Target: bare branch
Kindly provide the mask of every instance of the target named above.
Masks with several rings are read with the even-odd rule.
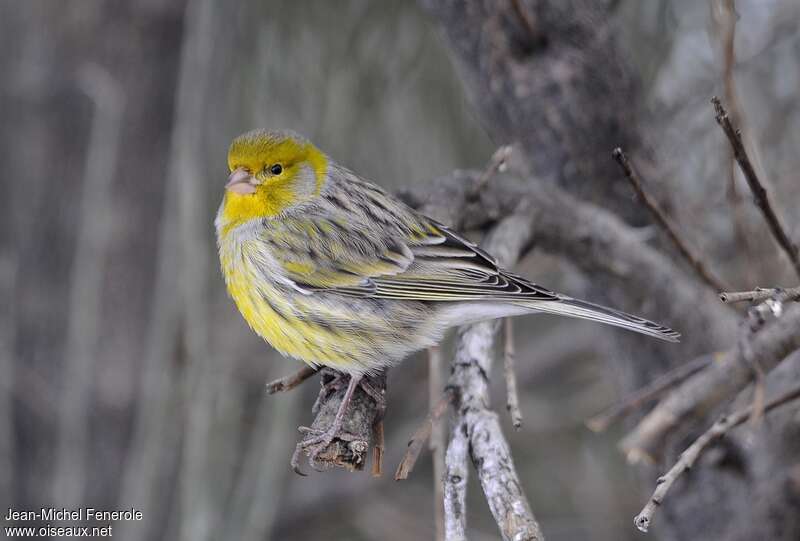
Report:
[[[757,288],[751,291],[735,292],[722,292],[719,296],[721,301],[726,303],[745,302],[750,302],[761,301],[773,298],[780,298],[784,302],[800,300],[800,287],[786,289],[776,288]]]
[[[515,368],[515,351],[513,327],[513,320],[510,318],[506,318],[504,324],[505,331],[504,352],[504,371],[507,399],[507,409],[511,417],[514,428],[518,431],[522,424],[522,418],[519,405],[518,390]]]
[[[465,422],[460,422],[452,427],[445,458],[444,501],[444,517],[445,537],[446,541],[466,541],[466,500],[468,475],[469,441]]]
[[[644,387],[632,393],[604,411],[588,420],[586,424],[589,429],[595,432],[605,431],[612,423],[636,410],[643,405],[657,398],[670,389],[706,368],[713,360],[722,355],[718,353],[711,353],[694,359],[663,374]]]
[[[727,416],[723,416],[708,430],[697,439],[681,454],[679,459],[671,469],[663,476],[658,478],[656,489],[648,502],[643,509],[634,519],[635,526],[643,532],[647,532],[651,524],[653,515],[662,502],[675,481],[685,472],[692,468],[701,454],[710,444],[724,436],[731,429],[745,422],[753,414],[753,407],[748,407]],[[765,413],[800,398],[800,385],[797,385],[790,390],[765,404],[764,409]]]
[[[666,435],[689,419],[701,418],[726,399],[743,389],[754,377],[753,367],[742,355],[743,349],[737,344],[727,351],[721,359],[699,374],[683,383],[658,404],[622,441],[621,446],[630,461],[651,460],[658,455],[663,446]],[[781,317],[767,325],[759,333],[753,334],[748,329],[744,331],[749,335],[745,341],[752,358],[758,359],[761,367],[765,372],[769,372],[793,351],[800,348],[800,307],[792,307],[784,312]]]
[[[733,126],[727,112],[717,96],[711,99],[715,109],[717,123],[721,126],[731,145],[736,159],[753,194],[756,204],[762,212],[772,234],[791,262],[798,276],[800,276],[800,254],[797,246],[789,237],[771,202],[766,189],[758,177],[748,155],[741,136],[741,132]]]
[[[304,382],[309,378],[318,372],[318,369],[310,366],[303,366],[302,368],[293,374],[271,381],[266,384],[266,392],[269,394],[274,394],[278,392],[283,392],[290,391]]]
[[[468,449],[489,507],[504,539],[518,539],[535,540],[542,539],[541,531],[532,513],[515,468],[509,447],[502,430],[496,413],[490,410],[489,384],[494,340],[500,321],[494,320],[460,328],[457,335],[456,348],[449,384],[456,394],[457,406],[449,450],[465,444],[459,431],[464,430],[469,444]],[[531,229],[526,209],[520,207],[519,212],[503,220],[487,237],[483,247],[497,257],[501,265],[508,267],[516,261],[530,237]]]
[[[639,176],[632,166],[627,156],[620,147],[613,150],[613,156],[620,166],[640,200],[651,213],[681,255],[695,271],[700,278],[716,292],[724,291],[726,289],[721,280],[712,273],[682,238],[678,233],[677,228],[661,208],[658,202],[647,193]]]

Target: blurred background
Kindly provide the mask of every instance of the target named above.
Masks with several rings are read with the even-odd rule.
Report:
[[[436,22],[415,1],[169,0],[1,0],[0,9],[0,156],[2,160],[0,223],[0,509],[37,509],[43,506],[141,509],[143,521],[115,523],[115,537],[126,540],[201,539],[431,539],[435,535],[430,457],[424,455],[408,482],[394,482],[391,475],[410,435],[427,412],[426,361],[417,355],[389,374],[386,471],[382,479],[336,471],[299,478],[287,467],[300,424],[307,424],[318,388],[314,380],[293,393],[266,397],[263,383],[299,368],[252,334],[226,295],[216,259],[213,221],[227,175],[225,155],[232,137],[254,127],[290,128],[306,135],[339,162],[391,190],[412,188],[458,168],[483,168],[497,145],[478,117]],[[507,429],[522,482],[548,539],[633,540],[631,521],[647,494],[614,446],[621,433],[591,434],[583,420],[617,399],[629,381],[610,368],[601,344],[617,338],[618,332],[571,320],[530,317],[518,322],[518,358],[524,425],[520,432]],[[633,69],[646,111],[647,137],[662,161],[659,182],[676,218],[689,230],[705,232],[692,240],[741,286],[784,283],[787,275],[755,232],[746,258],[736,251],[726,188],[731,164],[707,101],[713,93],[725,95],[722,39],[712,3],[689,0],[609,1],[608,12],[619,50]],[[800,205],[786,203],[798,195],[800,116],[800,9],[794,0],[737,1],[736,59],[732,66],[743,123],[753,140],[758,166],[783,194],[782,211],[798,236]],[[516,269],[549,287],[580,296],[591,284],[568,263],[537,251]],[[497,539],[497,529],[474,482],[469,499],[471,539]],[[499,385],[494,395],[502,416],[504,395]],[[631,193],[620,183],[619,196],[632,204]],[[742,224],[758,216],[745,207]],[[609,153],[617,141],[600,141]]]

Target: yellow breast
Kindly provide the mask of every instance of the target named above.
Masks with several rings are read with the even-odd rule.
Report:
[[[337,331],[335,327],[313,323],[309,317],[311,312],[323,310],[323,306],[315,306],[314,300],[307,298],[301,293],[291,293],[274,280],[265,275],[264,269],[254,262],[264,262],[263,244],[256,240],[239,241],[226,234],[220,241],[220,262],[229,293],[235,302],[240,312],[251,328],[281,353],[304,361],[309,364],[331,366],[348,372],[358,364],[354,357],[355,349],[348,337]]]

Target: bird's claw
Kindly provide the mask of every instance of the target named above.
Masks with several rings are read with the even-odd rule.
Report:
[[[317,457],[329,447],[338,434],[338,431],[333,426],[325,431],[321,431],[308,427],[300,426],[298,431],[306,435],[316,433],[317,435],[301,441],[297,444],[290,463],[292,470],[296,473],[302,476],[308,476],[300,469],[299,464],[301,453],[305,452],[308,457],[309,464],[311,468],[317,471],[325,471],[325,469],[318,466]]]

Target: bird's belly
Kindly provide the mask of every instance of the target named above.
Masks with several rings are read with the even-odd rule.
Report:
[[[266,283],[259,279],[253,279],[249,273],[241,273],[228,279],[228,289],[242,315],[254,331],[281,353],[313,365],[328,366],[347,373],[368,373],[395,364],[412,352],[432,344],[433,337],[423,330],[423,319],[417,314],[405,313],[403,304],[315,293],[308,295],[289,290],[280,284]]]

